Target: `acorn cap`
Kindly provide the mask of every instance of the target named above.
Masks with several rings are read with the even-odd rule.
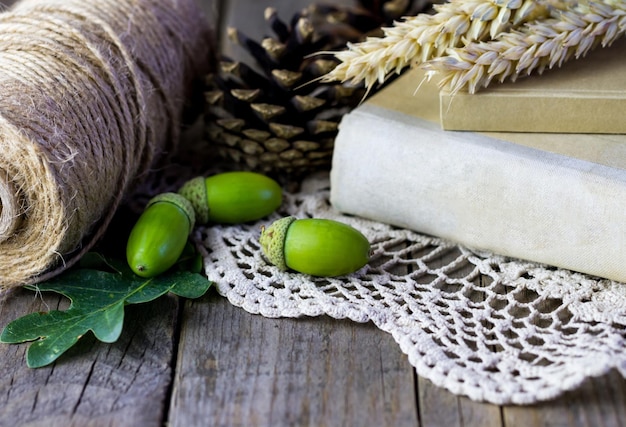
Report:
[[[170,192],[162,193],[156,196],[149,200],[147,204],[145,209],[147,209],[151,206],[157,203],[170,203],[176,206],[182,210],[186,215],[189,222],[189,228],[190,232],[195,226],[196,216],[194,211],[194,207],[190,201],[182,195],[176,193]]]
[[[179,190],[178,193],[188,200],[191,204],[196,215],[198,223],[205,224],[209,221],[209,213],[208,196],[204,177],[200,176],[187,181]]]
[[[261,233],[259,242],[260,242],[263,252],[270,262],[281,270],[286,271],[288,268],[285,261],[284,250],[284,246],[287,233],[290,226],[296,219],[295,217],[289,216],[274,221],[268,228],[263,227]]]

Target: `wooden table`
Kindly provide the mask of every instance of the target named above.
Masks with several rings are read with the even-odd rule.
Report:
[[[213,290],[201,299],[184,301],[170,295],[145,305],[131,305],[126,308],[125,328],[120,339],[114,344],[103,344],[88,335],[51,367],[28,369],[24,363],[26,345],[0,345],[0,426],[181,426],[379,426],[466,427],[587,426],[626,426],[626,380],[616,374],[588,381],[579,389],[553,401],[526,407],[489,405],[456,396],[415,375],[414,370],[390,335],[369,324],[360,324],[327,318],[270,319],[248,313],[232,305]],[[51,294],[40,297],[29,291],[19,291],[3,304],[0,313],[0,326],[25,313],[65,307],[68,302]]]
[[[248,313],[232,305],[213,290],[202,299],[186,301],[169,295],[152,303],[126,307],[125,329],[115,344],[103,344],[88,335],[52,366],[33,370],[25,366],[25,345],[0,345],[0,426],[181,426],[379,426],[465,427],[587,426],[626,426],[626,380],[617,373],[588,381],[582,387],[553,401],[525,407],[491,405],[456,396],[415,375],[415,371],[390,335],[369,324],[360,324],[326,318],[270,319]],[[262,9],[271,2],[281,10],[298,10],[296,1],[275,2],[251,0],[243,7],[243,1],[224,2],[222,13],[210,0],[203,3],[212,18],[242,26],[240,19],[257,18],[257,23],[245,23],[248,33],[262,34]],[[67,307],[68,301],[53,294],[40,296],[28,291],[18,291],[0,305],[0,327],[27,313]]]

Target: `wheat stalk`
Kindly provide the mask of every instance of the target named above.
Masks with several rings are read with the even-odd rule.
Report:
[[[449,3],[435,5],[435,15],[419,14],[395,23],[393,27],[383,28],[384,37],[371,37],[360,43],[349,43],[346,50],[333,53],[340,63],[321,80],[328,82],[333,81],[351,82],[357,84],[363,81],[369,89],[377,82],[383,83],[391,72],[399,73],[409,65],[424,62],[434,57],[441,56],[448,48],[457,47],[469,42],[493,37],[510,28],[519,26],[528,21],[549,15],[549,5],[561,0],[450,0]]]
[[[488,86],[492,80],[496,80],[501,82],[508,78],[514,80],[521,75],[527,75],[533,72],[541,73],[547,68],[553,68],[572,58],[579,58],[598,45],[606,47],[626,32],[626,1],[608,0],[580,2],[567,10],[553,10],[551,17],[527,24],[520,29],[500,34],[494,41],[470,43],[462,48],[448,49],[445,56],[434,58],[422,65],[429,77],[438,73],[442,74],[440,86],[447,86],[453,94],[465,88],[472,94],[480,88]]]

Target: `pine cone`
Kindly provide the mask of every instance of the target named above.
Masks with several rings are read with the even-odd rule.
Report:
[[[338,65],[334,56],[319,53],[344,49],[347,42],[357,42],[414,7],[412,1],[363,1],[360,8],[347,8],[313,4],[294,15],[289,25],[280,19],[273,8],[266,9],[265,18],[275,35],[256,42],[234,28],[229,30],[229,37],[248,51],[257,63],[253,66],[226,58],[221,60],[215,73],[207,76],[205,126],[205,136],[218,156],[235,161],[244,168],[270,174],[278,172],[296,177],[313,171],[328,169],[331,163],[333,146],[341,117],[359,104],[366,94],[364,87],[338,83],[319,83],[317,79]]]

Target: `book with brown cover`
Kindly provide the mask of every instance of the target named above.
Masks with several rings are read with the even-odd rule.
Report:
[[[453,95],[446,89],[441,89],[440,118],[443,129],[449,130],[575,133],[626,133],[626,120],[624,116],[626,109],[626,38],[620,38],[611,47],[593,49],[586,57],[564,63],[561,67],[519,78],[515,82],[493,83],[488,87],[471,94],[466,91],[460,91]]]

